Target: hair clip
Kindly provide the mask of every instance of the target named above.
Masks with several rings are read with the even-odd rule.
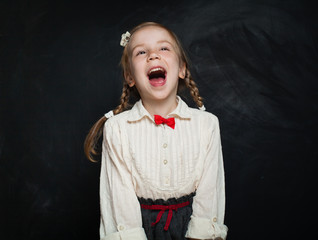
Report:
[[[107,113],[103,115],[108,119],[114,116],[114,114],[112,110]]]
[[[206,109],[204,105],[203,105],[200,107],[198,108],[202,111],[205,111]]]
[[[122,47],[125,47],[128,43],[131,35],[127,30],[126,33],[122,34],[120,44]]]

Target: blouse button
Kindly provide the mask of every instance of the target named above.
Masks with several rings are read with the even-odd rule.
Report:
[[[171,178],[167,177],[165,179],[165,184],[169,184],[170,183],[170,179]]]
[[[167,148],[168,144],[166,143],[164,143],[163,146],[163,148]]]
[[[119,225],[118,228],[119,231],[123,231],[125,228],[123,225]]]
[[[217,218],[215,216],[213,219],[213,222],[217,222]]]
[[[162,162],[166,165],[168,162],[169,161],[165,160]]]

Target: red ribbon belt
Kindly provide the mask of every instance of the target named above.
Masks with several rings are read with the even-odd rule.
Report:
[[[157,216],[156,221],[152,223],[152,226],[156,225],[160,220],[163,214],[166,210],[169,210],[166,222],[164,229],[166,231],[168,230],[173,214],[173,210],[178,210],[178,208],[181,208],[186,206],[190,204],[190,202],[188,201],[186,202],[185,202],[173,205],[147,205],[141,204],[141,208],[151,210],[160,210],[160,211]]]

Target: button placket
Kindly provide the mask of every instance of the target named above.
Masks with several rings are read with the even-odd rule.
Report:
[[[170,186],[170,170],[169,163],[170,159],[168,159],[168,150],[167,133],[168,130],[165,125],[163,129],[163,136],[161,145],[161,149],[162,155],[160,155],[164,158],[162,159],[163,171],[163,178],[162,180],[164,185],[166,186]]]

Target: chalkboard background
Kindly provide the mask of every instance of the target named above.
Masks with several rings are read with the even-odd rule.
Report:
[[[218,116],[220,121],[226,176],[226,189],[227,199],[225,222],[229,228],[228,239],[303,239],[316,235],[317,202],[316,183],[318,153],[317,146],[318,121],[317,10],[313,1],[294,0],[284,1],[272,0],[156,1],[51,1],[1,0],[0,5],[0,120],[0,239],[47,239],[98,239],[99,217],[99,177],[100,163],[92,163],[85,159],[83,152],[83,141],[91,125],[100,117],[118,104],[122,84],[121,71],[118,65],[122,50],[119,44],[121,33],[144,21],[156,21],[168,26],[180,37],[192,62],[192,71],[208,110]]]

